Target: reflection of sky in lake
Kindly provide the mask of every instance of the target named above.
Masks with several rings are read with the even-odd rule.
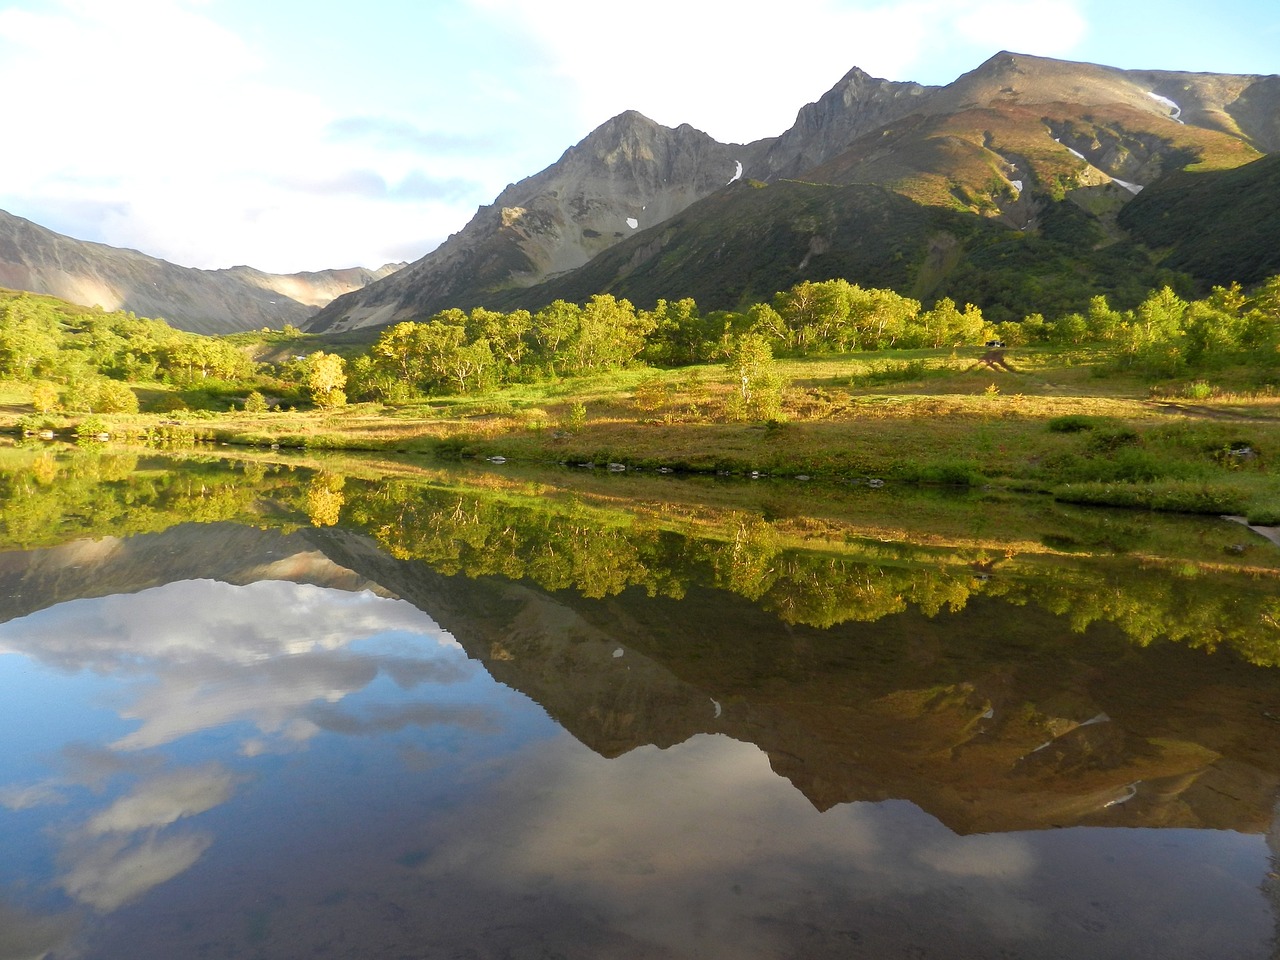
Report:
[[[649,957],[851,956],[1216,957],[1264,956],[1271,920],[1259,887],[1268,864],[1263,838],[1220,831],[1084,829],[958,837],[908,802],[851,803],[818,814],[753,745],[702,735],[666,750],[646,746],[606,761],[560,731],[540,707],[497,683],[428,617],[405,602],[276,581],[240,587],[191,580],[132,595],[66,603],[0,627],[0,895],[0,958],[38,956],[58,942],[54,957],[305,956],[324,951],[366,957],[417,955]]]

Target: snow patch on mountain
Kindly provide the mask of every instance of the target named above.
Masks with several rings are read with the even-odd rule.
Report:
[[[1176,122],[1181,123],[1185,123],[1181,119],[1182,107],[1171,99],[1158,94],[1152,91],[1148,91],[1148,96],[1170,109],[1170,118]]]
[[[1080,159],[1088,162],[1088,159],[1085,155],[1071,147],[1062,143],[1061,139],[1057,138],[1054,138],[1056,142],[1065,146],[1068,151],[1075,156]]]

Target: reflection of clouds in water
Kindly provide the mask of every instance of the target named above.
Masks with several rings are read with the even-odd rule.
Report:
[[[362,716],[350,714],[328,705],[316,705],[311,708],[308,715],[316,726],[329,732],[358,736],[376,736],[413,727],[430,727],[438,725],[451,725],[477,733],[498,733],[502,728],[498,718],[490,709],[467,705],[408,704],[401,706],[382,705],[371,708]]]
[[[404,601],[276,581],[237,586],[211,581],[186,581],[134,594],[70,602],[0,626],[0,646],[66,671],[91,669],[101,674],[150,678],[122,715],[142,724],[112,745],[120,751],[155,747],[199,731],[238,721],[248,721],[286,744],[301,742],[319,729],[300,715],[312,701],[336,702],[384,675],[405,690],[426,682],[439,684],[460,681],[475,672],[450,636],[423,613]],[[354,641],[387,634],[392,655],[354,652],[346,648]],[[251,756],[271,748],[264,739],[246,741],[244,752]],[[396,638],[395,634],[412,634],[414,642]]]
[[[539,767],[520,766],[497,789],[496,799],[459,811],[471,829],[444,821],[432,830],[434,854],[422,869],[437,879],[464,878],[481,888],[538,889],[587,905],[607,923],[641,940],[685,954],[696,943],[706,956],[763,955],[769,937],[780,956],[792,949],[787,924],[763,929],[758,918],[786,916],[801,923],[807,910],[829,915],[854,899],[884,903],[894,913],[904,900],[954,888],[961,877],[977,891],[966,924],[1009,932],[1033,928],[1035,919],[1010,889],[1031,872],[1035,862],[1028,844],[1016,837],[958,837],[905,802],[889,815],[875,805],[854,803],[816,814],[801,795],[771,770],[766,756],[754,746],[715,736],[700,736],[670,749],[642,748],[610,761],[563,745]]]
[[[55,782],[45,782],[28,786],[12,786],[0,788],[0,805],[15,811],[19,811],[42,806],[62,804],[67,802],[67,798]]]
[[[131,594],[72,601],[0,625],[0,648],[22,653],[44,663],[71,671],[90,668],[103,673],[147,673],[155,662],[217,661],[232,664],[248,664],[286,655],[343,648],[353,640],[395,630],[432,635],[441,643],[452,643],[432,620],[406,602],[381,598],[367,592],[350,593],[282,581],[266,581],[240,586],[213,581],[183,581]]]
[[[404,686],[410,677],[415,684],[428,681],[438,684],[463,681],[475,668],[463,659],[409,662],[337,651],[289,656],[250,665],[214,663],[155,665],[156,681],[139,692],[124,716],[142,720],[141,726],[115,742],[116,749],[142,749],[168,743],[188,734],[242,720],[250,720],[265,734],[274,734],[290,742],[298,742],[315,732],[316,727],[302,716],[314,701],[333,703],[369,685],[383,671]]]
[[[75,929],[75,922],[69,917],[48,917],[36,916],[0,902],[0,960],[37,960],[59,945]]]
[[[216,762],[199,767],[182,769],[151,776],[67,835],[60,857],[62,876],[57,881],[71,897],[104,913],[112,911],[190,868],[213,842],[212,836],[202,833],[164,834],[160,831],[177,821],[206,812],[230,800],[240,777]]]
[[[956,836],[947,837],[917,851],[916,857],[922,863],[942,873],[966,877],[983,877],[1010,880],[1016,880],[1029,874],[1035,865],[1029,846],[1017,838],[1005,835],[978,835],[963,838]]]
[[[164,774],[139,784],[127,795],[119,798],[109,807],[92,818],[84,829],[88,835],[122,832],[135,832],[146,828],[167,826],[180,819],[204,812],[228,801],[239,778],[220,764],[212,763],[202,767],[183,769]]]
[[[62,856],[67,868],[58,883],[74,898],[102,912],[110,912],[136,899],[154,887],[180,874],[192,866],[212,843],[212,838],[206,834],[193,833],[164,837],[150,836],[133,843],[127,835],[113,835],[99,840],[83,840],[68,844]]]

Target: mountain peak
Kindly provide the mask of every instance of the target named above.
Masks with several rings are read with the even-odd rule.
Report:
[[[1044,185],[1065,185],[1089,202],[1126,203],[1135,188],[1201,157],[1203,163],[1232,166],[1280,143],[1280,78],[1234,77],[1128,70],[1001,50],[945,87],[886,80],[854,65],[819,99],[800,108],[790,130],[746,145],[722,144],[685,123],[672,129],[632,109],[610,118],[565,152],[556,164],[508,188],[447,243],[393,277],[337,301],[319,315],[311,329],[338,329],[425,316],[445,307],[525,305],[549,294],[523,289],[569,274],[616,244],[626,251],[615,274],[596,268],[594,290],[639,290],[643,263],[675,272],[686,260],[666,254],[683,231],[697,233],[699,220],[730,209],[785,207],[793,187],[776,191],[720,190],[739,178],[770,182],[791,180],[879,189],[849,203],[889,208],[978,217],[990,227],[1035,230],[1058,201]],[[715,247],[688,262],[697,277],[719,271],[726,229],[715,229]],[[807,269],[846,227],[836,223],[793,258]],[[674,292],[690,284],[672,276],[650,289]],[[727,298],[745,282],[736,274],[716,295]],[[681,211],[716,194],[687,217]],[[829,256],[819,269],[839,270]],[[795,235],[791,222],[778,234]]]

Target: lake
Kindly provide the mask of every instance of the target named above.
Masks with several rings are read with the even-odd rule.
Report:
[[[0,464],[0,958],[194,958],[1271,958],[1280,902],[1280,547],[1228,520],[1067,508],[1044,497],[774,481],[734,482],[424,463],[6,448]]]

